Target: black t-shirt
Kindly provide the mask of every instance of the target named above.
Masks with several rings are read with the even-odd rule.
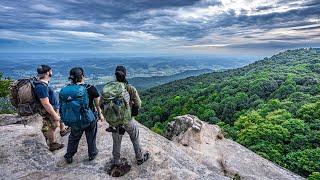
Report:
[[[95,89],[97,88],[91,85],[87,85],[87,89],[89,97],[89,105],[90,109],[91,109],[95,112],[94,106],[94,102],[93,102],[95,98],[101,97],[100,96],[100,95],[97,89]]]

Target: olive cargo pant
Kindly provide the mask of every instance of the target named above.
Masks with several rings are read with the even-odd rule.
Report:
[[[142,159],[142,152],[140,143],[139,138],[139,130],[137,126],[133,120],[130,120],[128,124],[124,126],[125,131],[129,134],[131,142],[132,142],[135,153],[135,156],[137,160]],[[122,136],[124,136],[117,133],[112,133],[113,143],[113,152],[112,150],[113,158],[113,163],[115,164],[119,164],[120,162],[120,157]]]

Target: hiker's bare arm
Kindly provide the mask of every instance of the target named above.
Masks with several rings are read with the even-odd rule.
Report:
[[[100,107],[100,97],[96,98],[94,98],[94,103],[99,115],[100,120],[103,121],[104,121],[104,117],[102,113],[102,111]]]
[[[49,114],[53,116],[53,118],[57,121],[61,120],[60,119],[59,115],[57,114],[52,106],[49,101],[49,98],[40,98],[40,101],[42,105]]]

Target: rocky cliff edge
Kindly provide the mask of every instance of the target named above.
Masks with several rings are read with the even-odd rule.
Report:
[[[161,180],[170,179],[231,179],[304,179],[284,169],[261,157],[235,142],[224,138],[219,127],[214,125],[210,125],[201,121],[197,117],[190,115],[175,117],[175,121],[169,124],[167,133],[165,134],[166,138],[154,133],[142,125],[138,123],[140,130],[140,137],[143,148],[151,153],[150,159],[139,167],[135,163],[133,148],[128,135],[125,135],[122,142],[122,155],[132,163],[132,167],[130,172],[124,176],[117,179],[157,179]],[[37,115],[21,119],[14,115],[0,115],[0,179],[114,179],[106,173],[106,163],[111,159],[112,145],[112,139],[111,134],[105,131],[107,123],[99,121],[97,139],[97,145],[100,153],[94,161],[88,161],[86,141],[84,135],[79,143],[78,153],[74,156],[74,161],[71,165],[66,164],[63,158],[66,148],[60,150],[53,153],[49,151],[44,137],[41,131],[42,123],[41,117]],[[68,136],[58,139],[66,145]],[[28,122],[24,126],[22,122]]]

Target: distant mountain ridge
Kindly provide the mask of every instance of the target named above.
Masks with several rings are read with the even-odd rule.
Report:
[[[213,70],[209,69],[202,69],[198,70],[188,70],[183,72],[168,76],[161,76],[143,77],[135,77],[128,80],[128,81],[138,89],[146,89],[150,88],[167,83],[173,81],[180,79],[182,79],[193,76],[197,76],[199,75],[213,72]]]
[[[201,69],[199,70],[189,70],[179,73],[168,76],[162,76],[142,77],[136,77],[128,79],[129,83],[136,87],[139,90],[143,90],[157,86],[173,81],[180,79],[183,79],[188,77],[195,76],[212,72],[214,71],[210,69]],[[96,87],[101,91],[104,85],[97,85]]]

